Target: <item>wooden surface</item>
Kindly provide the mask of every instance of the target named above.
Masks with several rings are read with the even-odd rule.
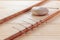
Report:
[[[24,1],[16,1],[18,2],[14,1],[10,2],[11,1],[0,1],[1,5],[0,3],[1,7],[0,8],[1,8],[0,13],[1,11],[0,16],[0,20],[10,15],[14,14],[14,13],[24,9],[32,5],[35,5],[33,4],[40,2],[38,1],[30,1],[32,2]],[[14,29],[16,28],[11,26],[17,26],[15,25],[19,26],[21,25],[15,24],[12,25],[12,24],[8,22],[9,23],[6,23],[2,25],[0,25],[1,29],[0,27],[1,30],[0,33],[0,40],[3,40],[8,37],[20,31],[16,30],[18,29]],[[26,29],[24,27],[20,27],[20,30]],[[7,27],[10,26],[9,28]],[[12,5],[12,3],[13,3],[13,4]],[[17,3],[17,4],[16,5],[16,3]],[[24,6],[24,4],[25,4],[25,5]],[[22,7],[22,8],[21,9],[21,7]],[[18,19],[17,18],[17,20],[18,20]]]
[[[50,20],[48,22],[41,25],[37,28],[33,30],[32,30],[26,34],[25,34],[22,36],[15,39],[16,40],[60,40],[60,14]],[[56,7],[60,8],[60,2],[58,1],[52,1],[54,2],[50,2],[45,5],[47,7],[54,7],[52,8]]]
[[[15,39],[13,40],[38,40],[36,39],[41,40],[57,40],[58,39],[59,40],[60,38],[60,25],[59,27],[60,23],[60,13],[59,15],[48,21],[48,22],[41,25],[39,26],[41,27],[35,28],[35,29],[30,31],[26,34],[25,34],[22,36]],[[33,24],[38,21],[46,17],[48,15],[41,17],[32,16],[30,11],[28,12],[22,16],[20,16],[11,20],[12,21],[7,22],[2,25],[0,25],[0,40],[4,40],[4,38],[6,38],[18,32],[19,32],[19,31],[24,29],[32,24]],[[48,7],[54,7],[52,8],[57,7],[59,8],[60,6],[60,2],[58,1],[51,1],[53,2],[49,2],[45,5],[43,6]],[[48,12],[50,13],[48,14],[53,13],[59,9],[48,9],[51,10]],[[32,17],[32,21],[31,19]],[[57,6],[56,7],[56,5],[57,5]],[[29,15],[29,13],[30,13],[30,14]],[[25,21],[26,21],[26,22],[25,23]],[[30,23],[27,23],[28,22]]]

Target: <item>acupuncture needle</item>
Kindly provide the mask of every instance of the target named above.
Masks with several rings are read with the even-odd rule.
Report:
[[[49,7],[44,7],[46,8],[55,9],[60,9],[56,7],[57,8]],[[43,6],[42,5],[42,7],[43,7]]]
[[[25,22],[32,25],[31,23],[25,21],[25,20],[22,22]]]
[[[37,19],[34,20],[34,19],[28,17],[28,19],[32,20],[32,21],[36,22]]]
[[[34,25],[30,23],[25,21],[25,20],[22,22],[26,22],[27,24]]]
[[[29,19],[35,22],[37,21],[31,18],[27,18]]]
[[[27,18],[35,22],[36,22],[40,21],[37,19],[33,20],[35,19],[29,18]]]
[[[19,31],[19,29],[13,26],[12,28],[13,28]]]
[[[48,7],[46,8],[55,9],[60,9],[58,8]]]
[[[24,24],[18,23],[20,25],[24,27],[27,27],[23,25]]]

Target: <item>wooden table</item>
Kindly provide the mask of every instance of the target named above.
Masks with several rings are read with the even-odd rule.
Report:
[[[26,34],[25,34],[22,36],[15,39],[16,40],[60,40],[60,14],[50,20],[48,21],[46,21],[48,22],[41,25],[37,28],[36,28],[33,30],[32,30]],[[51,1],[53,2],[49,2],[44,6],[49,7],[53,7],[54,9],[54,7],[58,8],[56,7],[60,8],[60,1]]]
[[[29,32],[13,40],[59,40],[60,39],[60,14],[43,24],[38,27],[28,32]],[[11,35],[12,35],[20,31],[20,30],[25,29],[25,27],[23,27],[23,25],[20,24],[21,23],[24,24],[24,26],[28,27],[29,25],[34,24],[37,21],[41,20],[41,19],[45,18],[46,16],[43,16],[43,17],[36,17],[36,16],[33,16],[31,15],[31,12],[28,12],[22,16],[19,16],[17,18],[15,18],[1,25],[0,25],[0,40],[3,40]],[[4,18],[5,17],[12,14],[8,14],[6,16],[2,16],[5,12],[10,11],[10,12],[8,12],[9,13],[11,12],[11,13],[14,13],[20,11],[20,9],[19,9],[21,6],[19,7],[19,4],[17,8],[15,7],[17,4],[14,6],[11,7],[11,8],[8,8],[6,7],[7,9],[4,10],[7,10],[7,11],[3,12],[3,14],[0,16],[1,18],[0,19]],[[41,5],[45,7],[51,7],[51,8],[60,8],[60,2],[59,1],[50,1],[50,2],[48,2],[45,5]],[[50,14],[51,12],[55,12],[57,9],[50,9]],[[30,19],[31,17],[33,20]],[[20,2],[17,2],[17,3],[20,3]],[[24,7],[21,10],[24,9]],[[13,5],[16,3],[12,4]],[[9,9],[9,10],[7,10],[7,9]],[[12,9],[14,9],[13,11]],[[12,11],[10,11],[11,9]],[[27,23],[28,21],[29,23]],[[15,7],[15,8],[12,7]],[[27,22],[24,21],[27,21]],[[31,23],[31,24],[28,24]],[[33,21],[33,20],[35,20]],[[36,2],[37,3],[37,2]],[[29,3],[30,4],[30,3]],[[8,6],[9,7],[9,6]],[[26,7],[26,6],[25,6]],[[16,9],[15,9],[16,8]],[[17,10],[16,9],[17,9]],[[3,11],[3,10],[2,10]],[[30,14],[29,14],[30,13]],[[29,19],[30,19],[30,20]],[[37,20],[36,20],[37,19]],[[26,24],[27,23],[27,24]]]

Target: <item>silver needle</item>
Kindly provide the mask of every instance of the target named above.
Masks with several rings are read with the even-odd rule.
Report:
[[[29,19],[35,22],[37,22],[31,18],[27,18]]]

